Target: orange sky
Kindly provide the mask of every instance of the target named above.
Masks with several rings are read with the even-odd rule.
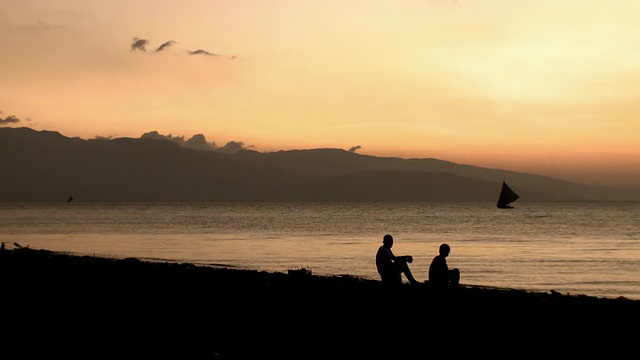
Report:
[[[637,30],[640,8],[639,1],[539,0],[522,1],[408,0],[182,0],[178,1],[124,0],[25,0],[0,2],[0,125],[58,131],[68,137],[138,137],[149,131],[188,138],[199,133],[222,147],[227,141],[240,141],[259,151],[327,147],[348,149],[359,145],[361,154],[414,158],[431,157],[466,164],[543,174],[583,183],[640,186],[640,34]],[[133,48],[134,38],[145,40],[144,47]],[[161,51],[155,49],[169,40],[175,41]]]

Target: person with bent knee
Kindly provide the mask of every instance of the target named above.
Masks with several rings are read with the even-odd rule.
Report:
[[[450,286],[459,286],[460,272],[458,268],[449,269],[446,259],[450,253],[451,249],[449,245],[444,243],[439,246],[439,254],[434,257],[430,265],[428,274],[429,282],[433,286],[442,288]]]
[[[383,236],[383,243],[379,248],[376,255],[376,267],[384,285],[398,285],[402,284],[402,275],[403,273],[411,284],[415,284],[419,283],[414,277],[408,265],[414,261],[412,255],[395,256],[391,249],[394,241],[393,236],[388,234]]]

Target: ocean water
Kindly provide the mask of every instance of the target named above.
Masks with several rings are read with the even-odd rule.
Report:
[[[396,255],[413,255],[412,271],[418,280],[426,280],[428,267],[440,244],[446,242],[453,248],[448,259],[449,266],[460,268],[462,284],[548,292],[554,290],[562,293],[615,298],[620,296],[640,300],[640,202],[557,203],[518,201],[514,209],[500,210],[492,203],[156,203],[0,203],[0,240],[10,248],[16,243],[36,249],[45,249],[76,254],[193,263],[203,265],[225,266],[274,272],[285,272],[290,269],[307,268],[317,275],[349,275],[378,280],[374,258],[384,234],[393,234],[395,241],[393,250]]]

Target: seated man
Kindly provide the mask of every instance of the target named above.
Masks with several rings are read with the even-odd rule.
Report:
[[[457,268],[449,269],[446,259],[450,252],[450,246],[444,242],[439,248],[439,254],[434,257],[430,265],[428,275],[430,284],[437,287],[458,286],[460,278],[460,273]]]
[[[402,279],[401,275],[403,272],[411,284],[415,284],[419,283],[412,274],[408,264],[413,261],[412,255],[396,256],[394,255],[391,249],[393,245],[393,237],[388,234],[383,237],[383,244],[379,248],[376,255],[376,267],[384,285],[398,285],[402,284]]]

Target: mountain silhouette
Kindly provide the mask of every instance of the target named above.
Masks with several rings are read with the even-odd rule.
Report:
[[[71,195],[75,202],[96,202],[234,201],[252,202],[275,201],[485,201],[493,206],[504,179],[521,197],[520,203],[527,201],[640,201],[640,190],[585,185],[538,175],[458,164],[436,159],[408,159],[363,155],[340,149],[289,150],[263,153],[252,150],[243,150],[233,153],[189,149],[167,140],[144,138],[119,138],[110,140],[70,138],[53,131],[37,131],[26,127],[14,128],[0,128],[0,162],[3,170],[0,179],[0,202],[52,202],[67,201]]]

